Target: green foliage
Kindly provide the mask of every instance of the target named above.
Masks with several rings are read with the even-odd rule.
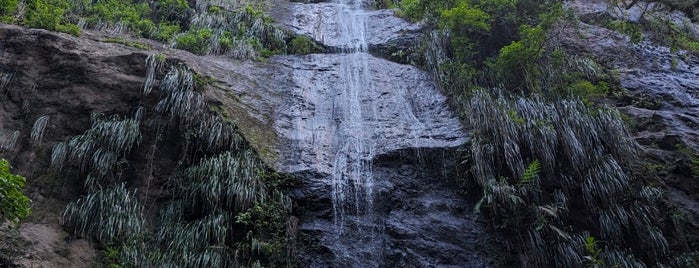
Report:
[[[182,21],[187,18],[187,12],[189,8],[189,3],[185,0],[156,0],[157,11],[158,15],[161,21],[166,21],[172,23],[177,23]]]
[[[651,38],[655,41],[667,46],[674,50],[679,49],[684,49],[695,53],[699,53],[699,40],[690,32],[692,31],[687,28],[692,26],[677,25],[673,20],[668,19],[669,15],[662,13],[654,13],[649,15],[644,22],[644,27],[652,34]]]
[[[115,268],[120,268],[124,267],[120,265],[120,252],[119,248],[110,246],[101,252],[102,257],[100,262],[101,262],[102,267]]]
[[[165,42],[169,42],[176,34],[180,32],[180,25],[170,24],[166,22],[162,22],[158,24],[157,28],[153,33],[151,37],[156,40]]]
[[[203,54],[207,52],[207,45],[209,40],[212,36],[212,30],[207,28],[203,28],[201,29],[191,30],[184,33],[176,38],[176,48],[186,50],[196,54]]]
[[[70,34],[74,36],[80,36],[80,35],[82,31],[79,26],[76,25],[71,23],[66,23],[68,24],[64,24],[56,26],[56,31]]]
[[[211,5],[207,8],[207,12],[213,14],[219,15],[224,13],[223,9],[220,7]]]
[[[540,84],[541,74],[539,67],[543,65],[542,58],[546,55],[548,39],[545,32],[564,15],[560,1],[499,0],[495,1],[465,0],[435,1],[413,0],[403,0],[400,6],[402,15],[412,20],[424,19],[438,29],[432,33],[431,38],[425,48],[425,62],[439,80],[441,86],[451,94],[458,96],[473,86],[504,86],[508,89],[530,91]]]
[[[19,1],[17,0],[0,0],[0,21],[3,22],[8,23],[12,23],[14,19],[14,14]]]
[[[587,255],[583,256],[588,263],[588,267],[604,267],[604,262],[601,258],[602,251],[599,247],[599,242],[592,236],[587,236],[585,239],[585,244],[584,244]]]
[[[125,26],[134,33],[146,37],[150,35],[156,28],[154,23],[148,18],[152,12],[148,2],[134,3],[129,0],[101,0],[90,3],[84,3],[83,10],[75,10],[79,15],[87,18],[88,26],[95,27],[102,27],[107,26],[114,27]]]
[[[0,221],[8,220],[16,224],[29,215],[31,211],[29,198],[22,193],[26,180],[24,177],[10,173],[10,165],[8,161],[4,159],[0,159]]]
[[[145,44],[135,41],[127,40],[123,38],[119,37],[111,37],[106,39],[102,40],[102,42],[120,44],[144,50],[150,50],[153,49],[149,46]]]
[[[678,145],[677,148],[680,153],[687,159],[689,160],[689,168],[694,178],[699,179],[699,153],[698,153],[687,147],[682,145]]]
[[[522,39],[518,41],[513,41],[511,44],[501,48],[493,67],[496,70],[498,75],[506,84],[516,88],[533,90],[538,88],[538,81],[540,77],[540,71],[537,64],[545,51],[546,33],[541,26],[533,27],[522,25],[519,32]]]
[[[28,2],[28,7],[24,19],[23,24],[29,27],[36,28],[40,28],[50,30],[56,30],[57,27],[63,23],[64,10],[66,7],[65,3],[58,0],[32,0]]]
[[[63,214],[63,223],[76,233],[86,236],[93,237],[99,241],[106,244],[118,241],[122,241],[130,237],[139,235],[143,229],[143,221],[141,214],[143,210],[138,201],[135,193],[128,192],[123,183],[111,188],[102,189],[68,204]]]
[[[440,21],[441,27],[447,28],[456,33],[465,31],[470,32],[488,32],[490,29],[490,22],[491,18],[490,15],[481,9],[473,6],[469,0],[460,0],[456,6],[452,8],[443,10],[441,13]]]
[[[533,182],[539,175],[541,171],[541,163],[537,160],[533,160],[529,165],[524,171],[520,181],[520,184],[529,184]]]
[[[606,82],[601,81],[596,85],[589,81],[585,80],[580,80],[570,86],[570,93],[574,96],[580,97],[585,104],[591,105],[593,99],[600,99],[606,97],[607,93],[609,92],[609,88]]]
[[[311,39],[306,36],[302,35],[297,35],[299,36],[294,37],[290,43],[291,48],[290,49],[291,53],[296,54],[309,54],[313,52],[314,44]]]
[[[631,22],[623,20],[614,20],[607,23],[607,27],[618,32],[628,36],[633,43],[637,43],[641,41],[643,37],[643,34],[641,25],[635,24]]]

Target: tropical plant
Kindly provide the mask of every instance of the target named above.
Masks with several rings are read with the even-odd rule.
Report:
[[[659,258],[668,258],[669,244],[659,224],[661,215],[657,209],[659,190],[636,181],[625,171],[635,160],[637,145],[629,135],[617,112],[606,108],[592,109],[578,100],[545,101],[540,97],[526,98],[476,91],[471,99],[469,110],[469,124],[474,127],[472,149],[472,173],[483,190],[483,196],[477,207],[495,224],[498,230],[513,238],[506,243],[509,248],[517,248],[521,257],[528,263],[537,266],[578,267],[586,257],[591,263],[603,263],[611,266],[632,267],[638,263],[653,263]],[[594,230],[593,235],[609,242],[602,252],[590,246],[588,230]],[[578,214],[592,215],[588,220],[570,216],[571,207]]]
[[[32,130],[30,136],[33,142],[38,143],[40,143],[43,138],[45,129],[48,123],[49,117],[45,115],[43,115],[37,119],[34,124],[32,128]]]
[[[20,136],[20,132],[18,130],[13,132],[12,133],[0,146],[0,150],[9,152],[14,150],[16,146]]]
[[[10,165],[8,161],[4,159],[0,159],[0,220],[8,220],[16,224],[29,215],[31,211],[30,206],[30,199],[22,193],[26,180],[24,177],[10,173]]]
[[[85,236],[92,237],[103,243],[107,244],[112,242],[125,240],[129,237],[136,236],[143,231],[143,221],[141,214],[143,209],[138,202],[135,192],[131,192],[127,191],[123,183],[110,188],[101,189],[75,201],[68,204],[63,214],[63,224],[67,226],[76,233]]]

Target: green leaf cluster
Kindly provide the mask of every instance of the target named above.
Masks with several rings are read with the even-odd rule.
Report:
[[[30,214],[30,199],[21,192],[25,186],[26,180],[24,177],[10,173],[10,165],[8,161],[4,159],[0,159],[0,220],[8,220],[16,224]]]
[[[209,39],[212,35],[212,31],[207,28],[201,28],[203,29],[192,30],[185,33],[181,35],[176,38],[176,48],[186,50],[196,54],[204,54]]]

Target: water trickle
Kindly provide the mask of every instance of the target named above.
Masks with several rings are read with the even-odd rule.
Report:
[[[268,62],[273,68],[260,68],[250,64],[241,67],[229,66],[254,79],[254,92],[265,91],[265,103],[278,96],[273,109],[274,128],[279,137],[277,166],[280,171],[297,174],[302,178],[301,185],[290,194],[299,205],[299,229],[308,239],[308,248],[300,249],[299,260],[303,267],[429,267],[437,265],[445,267],[487,267],[480,238],[485,238],[467,203],[457,195],[448,181],[456,172],[456,148],[468,140],[456,116],[448,110],[446,99],[435,86],[433,78],[416,67],[393,62],[371,55],[377,47],[383,47],[420,27],[393,16],[393,10],[365,10],[360,1],[337,0],[332,2],[292,3],[281,8],[279,21],[297,33],[306,35],[328,47],[333,53],[273,57]]]
[[[351,255],[362,254],[350,249],[349,245],[359,242],[368,246],[362,259],[380,264],[380,241],[375,233],[382,231],[372,223],[376,220],[373,213],[373,179],[371,163],[375,153],[375,143],[371,139],[374,135],[372,127],[367,123],[376,117],[376,110],[373,106],[365,112],[361,101],[362,91],[372,90],[368,59],[367,28],[367,19],[359,1],[335,0],[337,11],[336,24],[340,50],[348,55],[341,62],[340,81],[335,90],[339,93],[335,99],[337,109],[333,109],[333,116],[338,122],[333,143],[335,156],[332,177],[332,196],[335,231],[339,263],[343,263],[359,259]],[[359,233],[359,236],[346,236],[350,232]],[[361,241],[348,241],[348,237],[353,237]],[[368,265],[359,263],[354,265]]]

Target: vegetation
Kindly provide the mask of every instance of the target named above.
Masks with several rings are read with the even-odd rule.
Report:
[[[141,0],[135,1],[123,0],[78,1],[66,0],[3,0],[0,4],[0,20],[9,23],[16,23],[35,28],[39,28],[79,35],[82,29],[90,29],[101,30],[119,36],[104,41],[124,44],[143,49],[148,47],[136,42],[126,41],[122,36],[126,34],[154,39],[197,54],[223,54],[242,59],[255,59],[259,57],[290,52],[287,44],[293,40],[285,32],[272,25],[271,20],[259,7],[250,5],[215,6],[210,4],[194,6],[189,6],[189,2],[182,0]],[[26,7],[25,11],[16,10],[19,5]]]
[[[32,141],[38,143],[39,141],[40,143],[43,138],[45,129],[48,123],[49,116],[43,115],[36,120],[32,128],[32,131],[30,135]]]
[[[305,36],[301,35],[297,36],[297,37],[293,38],[290,44],[291,47],[290,52],[294,54],[309,54],[313,52],[315,44],[311,41],[311,39]]]
[[[127,40],[123,38],[113,37],[114,38],[109,38],[102,40],[103,42],[112,43],[122,44],[128,46],[144,50],[149,50],[152,48],[151,47],[145,44],[139,42]]]
[[[107,244],[121,239],[122,240],[130,236],[137,236],[143,229],[143,219],[140,217],[142,209],[135,194],[127,191],[123,183],[113,188],[101,189],[91,193],[86,196],[71,203],[67,206],[63,216],[64,224],[72,229],[75,233],[89,237],[94,237],[97,241]]]
[[[515,252],[521,262],[534,267],[636,267],[695,263],[691,248],[670,242],[685,236],[664,220],[671,216],[661,209],[662,191],[634,172],[640,160],[636,156],[637,145],[629,135],[619,113],[602,105],[602,98],[619,95],[618,82],[591,58],[570,54],[555,43],[557,32],[568,24],[570,19],[558,1],[490,1],[468,0],[443,1],[401,0],[399,14],[413,21],[421,20],[433,29],[422,44],[423,66],[434,74],[443,90],[448,93],[453,106],[460,110],[466,124],[473,128],[470,154],[471,176],[461,178],[466,186],[471,185],[483,193],[477,208],[504,239],[506,250]],[[633,42],[643,37],[640,25],[621,20],[608,22],[607,26],[630,36]],[[683,48],[691,48],[694,44],[672,27],[667,31],[657,25],[660,36]],[[664,28],[673,23],[662,22]]]
[[[627,18],[618,19],[610,21],[603,21],[603,26],[623,34],[629,36],[632,42],[640,42],[644,37],[644,31],[650,40],[673,49],[684,49],[693,53],[699,53],[699,37],[692,33],[691,26],[687,23],[699,21],[699,3],[695,1],[682,1],[661,0],[657,1],[647,1],[644,3],[652,3],[657,5],[650,5],[646,4],[642,7],[638,7],[643,11],[638,21],[631,21]],[[625,10],[640,5],[639,1],[626,2],[626,1],[609,0],[610,5],[618,9],[618,13],[623,14]],[[683,12],[690,20],[682,21],[673,20],[671,13],[677,11]]]
[[[8,161],[4,159],[0,159],[0,220],[4,221],[8,220],[16,224],[29,215],[31,211],[29,198],[22,193],[26,180],[24,177],[10,173],[10,165]]]
[[[236,267],[293,265],[293,258],[290,254],[296,238],[295,224],[290,224],[291,201],[280,190],[289,181],[287,177],[269,172],[255,153],[240,135],[235,125],[209,111],[203,101],[202,92],[207,84],[204,78],[180,64],[171,65],[162,55],[151,55],[146,60],[147,73],[143,91],[144,95],[152,94],[156,83],[160,100],[154,108],[157,113],[143,119],[142,107],[137,107],[133,119],[110,116],[93,115],[92,127],[82,134],[55,144],[51,156],[53,169],[84,178],[85,196],[68,204],[63,216],[64,223],[73,233],[93,239],[106,248],[102,253],[102,263],[111,267]],[[172,131],[169,135],[180,135],[181,149],[178,167],[170,171],[172,175],[162,188],[169,193],[169,198],[162,207],[155,222],[148,223],[144,217],[141,197],[128,187],[136,164],[131,162],[130,152],[138,149],[145,135],[140,133],[141,125],[146,121],[158,126],[173,126],[166,128],[158,127],[147,157],[151,171],[156,165],[159,143],[164,135],[161,131]],[[157,226],[151,230],[146,230],[145,225]]]

